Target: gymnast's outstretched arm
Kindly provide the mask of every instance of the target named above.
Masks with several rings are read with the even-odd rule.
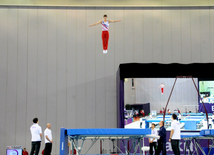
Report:
[[[101,19],[100,21],[97,22],[93,24],[89,25],[89,27],[94,26],[95,26],[102,23]]]
[[[122,20],[108,20],[110,24],[111,23],[120,22]]]

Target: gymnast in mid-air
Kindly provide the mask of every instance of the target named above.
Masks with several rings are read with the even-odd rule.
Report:
[[[160,89],[161,87],[161,92],[163,95],[164,91],[164,87],[165,87],[163,83],[161,83],[159,87]]]
[[[101,20],[96,23],[95,23],[91,25],[89,25],[89,27],[94,26],[100,24],[102,24],[102,35],[103,49],[103,53],[106,54],[107,52],[108,46],[109,34],[108,29],[109,31],[109,23],[121,22],[120,21],[122,20],[107,20],[107,16],[106,13],[103,17],[103,21]]]

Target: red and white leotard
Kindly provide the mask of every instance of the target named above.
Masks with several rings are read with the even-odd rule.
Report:
[[[164,91],[164,87],[165,87],[162,83],[159,87],[161,88],[161,92],[163,95]]]
[[[109,33],[108,29],[109,31],[109,24],[108,19],[106,22],[102,21],[102,36],[103,46],[103,50],[107,50],[108,48]]]
[[[109,23],[107,19],[107,22],[102,21],[102,31],[108,31],[109,29]]]

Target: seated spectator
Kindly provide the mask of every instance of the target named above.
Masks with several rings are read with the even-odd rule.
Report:
[[[22,154],[23,155],[28,155],[28,151],[27,153],[26,148],[24,148]]]
[[[180,115],[180,111],[178,107],[177,110]]]
[[[143,109],[140,111],[140,112],[143,117],[145,117],[145,113]]]

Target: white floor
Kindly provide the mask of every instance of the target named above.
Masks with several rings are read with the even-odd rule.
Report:
[[[127,125],[125,125],[125,128],[140,128],[140,121],[135,121],[137,122],[133,122]]]

